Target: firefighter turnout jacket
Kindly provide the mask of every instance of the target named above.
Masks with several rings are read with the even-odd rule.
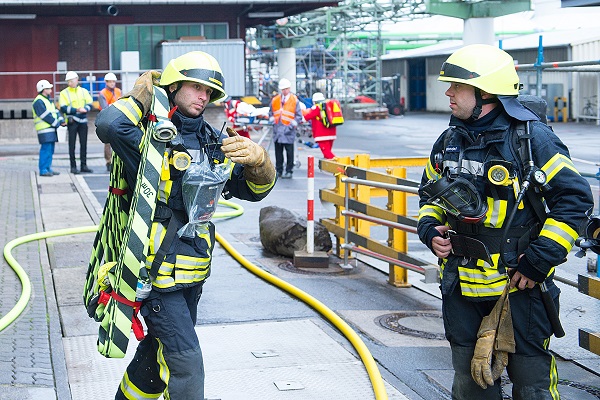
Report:
[[[538,121],[530,122],[532,155],[535,165],[545,172],[548,183],[542,187],[538,197],[545,204],[546,216],[545,221],[539,221],[529,196],[524,196],[522,204],[516,205],[516,195],[525,175],[523,163],[517,152],[517,136],[514,132],[519,121],[514,120],[499,107],[500,112],[494,112],[497,116],[478,134],[461,120],[452,115],[449,127],[435,142],[421,180],[418,230],[419,238],[431,249],[432,238],[441,234],[434,227],[441,225],[449,225],[450,229],[460,234],[476,238],[488,246],[492,264],[483,260],[450,254],[449,258],[441,260],[442,293],[449,293],[458,280],[463,297],[482,300],[500,296],[507,280],[506,267],[500,259],[500,247],[504,250],[505,261],[510,265],[518,265],[518,272],[537,282],[553,277],[554,267],[564,262],[578,235],[578,228],[586,213],[594,204],[589,184],[578,172],[570,158],[568,149],[548,126]],[[482,221],[475,225],[461,222],[439,207],[428,203],[428,196],[421,190],[428,181],[440,179],[446,168],[454,169],[458,174],[473,183],[487,206],[487,211]],[[514,207],[518,207],[509,231],[508,239],[503,248],[500,242],[507,219]],[[509,173],[504,181],[492,183],[490,169],[497,171],[500,165]]]
[[[213,248],[215,243],[214,223],[208,222],[209,227],[207,235],[198,235],[193,238],[175,235],[158,270],[153,286],[157,291],[170,291],[195,285],[205,280],[209,275]],[[142,137],[145,133],[145,120],[139,103],[131,96],[118,100],[100,113],[96,121],[98,137],[105,143],[110,143],[114,152],[124,163],[128,187],[134,188],[141,155],[139,148]],[[159,184],[158,205],[150,232],[150,241],[146,267],[150,269],[169,227],[172,218],[177,219],[174,229],[178,230],[188,222],[188,218],[183,198],[182,187],[182,179],[185,172],[174,168],[165,157],[163,168],[169,169],[168,178],[162,176]],[[185,147],[194,160],[202,150],[215,163],[232,162],[224,157],[219,145],[226,136],[217,131],[201,117],[189,118],[177,111],[171,116]],[[244,165],[235,164],[222,192],[227,198],[234,197],[250,201],[258,201],[264,198],[272,189],[274,182],[262,185],[247,181],[244,176]]]

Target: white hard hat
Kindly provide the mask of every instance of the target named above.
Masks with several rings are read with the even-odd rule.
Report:
[[[73,71],[68,71],[65,77],[66,82],[67,81],[71,80],[79,77],[77,73]]]
[[[312,96],[312,101],[314,102],[318,102],[326,100],[323,94],[324,93],[319,92],[315,92]]]
[[[288,89],[286,88],[291,88],[291,82],[287,79],[286,78],[282,78],[279,82],[279,90]]]
[[[104,78],[104,81],[117,81],[117,78],[115,74],[111,72],[110,72],[106,74]]]
[[[50,84],[48,80],[41,80],[37,82],[36,87],[38,93],[39,93],[45,89],[52,88],[53,86],[54,85]]]

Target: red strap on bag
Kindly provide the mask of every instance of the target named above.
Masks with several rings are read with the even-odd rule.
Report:
[[[132,324],[132,328],[135,336],[138,341],[144,340],[145,335],[143,330],[143,326],[140,320],[138,315],[140,306],[141,306],[142,302],[137,302],[131,301],[124,297],[118,294],[114,291],[107,293],[104,291],[100,291],[100,296],[97,303],[107,305],[109,300],[111,297],[116,300],[116,301],[129,306],[133,308]]]
[[[119,196],[127,195],[128,191],[129,190],[116,188],[115,187],[109,186],[109,192]]]

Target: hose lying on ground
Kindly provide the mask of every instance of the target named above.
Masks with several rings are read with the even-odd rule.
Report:
[[[376,400],[387,400],[388,398],[378,367],[367,347],[354,330],[340,317],[320,301],[298,288],[258,267],[243,256],[217,232],[216,239],[231,256],[245,268],[255,275],[285,291],[313,308],[334,325],[349,341],[358,353],[368,373],[375,395]],[[17,304],[4,316],[0,320],[0,332],[16,320],[26,307],[31,295],[31,283],[26,273],[11,253],[12,249],[19,245],[35,240],[40,240],[52,237],[78,234],[95,232],[99,226],[87,226],[81,227],[55,230],[28,235],[10,241],[4,248],[4,256],[7,262],[15,272],[21,281],[23,289]],[[226,200],[220,200],[219,204],[231,207],[231,211],[215,213],[214,218],[224,218],[240,216],[243,212],[242,206]]]

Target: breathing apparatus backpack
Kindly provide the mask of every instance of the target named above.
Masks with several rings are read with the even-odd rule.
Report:
[[[539,221],[543,224],[546,218],[546,212],[539,187],[545,185],[546,181],[546,176],[540,169],[533,164],[531,145],[531,131],[530,129],[531,121],[519,122],[512,131],[511,143],[515,148],[521,162],[521,166],[526,174],[528,169],[533,169],[531,172],[531,177],[534,183],[534,190],[527,190],[525,193]],[[516,98],[524,106],[535,113],[539,117],[541,122],[547,125],[547,118],[546,114],[547,108],[547,103],[542,97],[531,95],[521,95]]]
[[[342,125],[344,123],[344,119],[341,107],[339,100],[335,99],[329,99],[325,101],[317,104],[320,111],[320,115],[323,125],[328,128],[332,126]]]

